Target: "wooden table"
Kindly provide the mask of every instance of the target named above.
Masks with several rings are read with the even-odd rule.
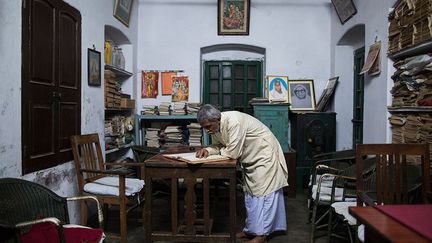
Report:
[[[160,154],[144,161],[145,169],[145,220],[146,242],[161,241],[203,242],[235,242],[236,224],[236,160],[229,159],[229,160],[217,162],[211,162],[195,165],[190,165],[184,162],[177,161],[166,158]],[[229,179],[229,233],[225,234],[211,234],[210,229],[211,223],[209,205],[209,184],[210,179]],[[152,227],[152,181],[159,178],[171,180],[171,232],[153,232]],[[184,226],[179,225],[178,208],[178,178],[184,178],[184,183],[186,187],[186,192],[184,198],[185,203]],[[197,182],[197,178],[202,178],[203,188],[203,219],[198,219],[196,213],[196,197],[194,187]],[[191,152],[188,147],[179,147],[170,149],[165,153],[174,153]],[[197,221],[201,224],[202,231],[197,231]]]
[[[421,243],[426,242],[432,242],[410,228],[409,228],[399,222],[381,211],[373,207],[350,207],[349,211],[360,223],[365,225],[365,242],[378,242],[382,243],[389,242],[398,242],[402,243],[411,242]],[[408,204],[406,210],[409,210],[409,206],[413,206]]]

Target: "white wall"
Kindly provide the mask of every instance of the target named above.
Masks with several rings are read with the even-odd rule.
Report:
[[[302,1],[288,0],[251,0],[250,30],[248,36],[217,36],[217,1],[213,0],[190,1],[184,0],[140,0],[138,39],[138,61],[137,65],[139,70],[163,70],[182,69],[190,78],[190,91],[189,102],[201,102],[200,48],[220,44],[243,44],[265,48],[266,52],[266,73],[274,75],[288,75],[290,79],[310,78],[315,80],[316,96],[320,95],[324,85],[330,74],[330,17],[331,3],[327,0],[306,0]],[[145,104],[157,105],[162,101],[171,101],[171,96],[159,96],[155,99],[144,99],[139,103],[138,108]],[[257,55],[250,54],[251,59]]]
[[[0,177],[22,177],[21,148],[21,28],[22,1],[0,0],[0,45],[0,52],[3,56],[0,60],[0,74],[2,87],[0,91]],[[129,29],[112,16],[114,0],[65,0],[81,12],[82,20],[82,124],[82,133],[99,133],[100,138],[103,138],[104,126],[104,93],[103,82],[101,87],[88,87],[87,82],[87,48],[92,48],[94,43],[97,50],[103,54],[104,46],[104,25],[111,25],[119,29],[135,44],[137,43],[138,3],[134,4]],[[25,175],[24,178],[47,186],[57,193],[63,196],[77,195],[74,166],[71,162],[49,169]],[[129,60],[133,62],[131,71],[136,72],[136,44]],[[74,211],[70,218],[75,222],[78,216]]]
[[[379,1],[371,0],[353,0],[356,6],[358,11],[356,15],[342,26],[334,10],[332,11],[331,24],[331,35],[332,55],[331,59],[332,71],[332,75],[336,76],[343,75],[338,92],[342,89],[347,93],[339,94],[340,99],[334,101],[341,102],[345,98],[347,102],[351,102],[350,108],[345,105],[336,105],[334,110],[338,113],[337,117],[338,125],[337,148],[339,149],[351,147],[351,143],[343,131],[352,131],[352,125],[350,121],[352,118],[352,70],[353,56],[343,52],[340,48],[336,47],[341,38],[354,26],[363,24],[365,28],[364,42],[367,55],[370,45],[374,43],[375,39],[380,40],[382,45],[381,50],[381,73],[377,76],[371,76],[365,75],[365,82],[363,138],[363,143],[379,143],[390,142],[389,137],[389,124],[387,119],[389,115],[386,108],[389,103],[390,90],[393,84],[390,79],[392,72],[388,65],[391,65],[387,58],[388,38],[388,24],[387,15],[389,8],[393,6],[396,0],[383,0]],[[359,46],[351,46],[352,50]]]

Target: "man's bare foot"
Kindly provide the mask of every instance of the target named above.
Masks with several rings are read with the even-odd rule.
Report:
[[[249,238],[254,237],[248,234],[243,231],[240,232],[236,233],[236,238],[238,239],[245,238]]]
[[[245,242],[246,243],[266,243],[267,241],[266,242],[266,237],[264,236],[256,236],[256,237],[249,241]]]

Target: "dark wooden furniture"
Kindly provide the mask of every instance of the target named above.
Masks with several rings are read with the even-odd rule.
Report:
[[[122,243],[127,241],[127,213],[143,203],[144,190],[142,190],[134,196],[126,197],[126,177],[130,174],[129,171],[124,169],[124,167],[137,167],[142,179],[144,175],[144,167],[143,163],[104,163],[103,155],[101,149],[98,134],[90,134],[86,135],[76,135],[71,137],[71,141],[75,164],[75,168],[77,176],[78,186],[80,195],[90,195],[84,189],[85,184],[107,176],[114,176],[118,178],[119,195],[117,196],[98,194],[94,194],[102,204],[109,205],[118,205],[120,213],[120,236],[113,234],[107,234],[107,238],[112,238],[119,239]],[[81,202],[81,220],[83,224],[87,219],[87,209],[85,204]],[[112,169],[108,171],[107,167],[112,167]]]
[[[365,225],[365,242],[367,243],[380,242],[384,243],[389,242],[397,243],[398,242],[402,243],[409,242],[423,243],[424,242],[431,242],[431,239],[428,239],[413,230],[402,224],[390,216],[377,209],[373,207],[369,206],[370,207],[350,207],[349,211],[360,223]],[[413,205],[404,205],[406,208],[406,210],[410,210]]]
[[[97,208],[99,227],[103,227],[103,220],[102,211],[98,201],[95,197],[87,196],[65,198],[58,195],[47,188],[34,182],[16,178],[0,178],[0,228],[6,232],[0,231],[0,242],[14,238],[17,240],[20,234],[28,232],[28,227],[38,224],[48,222],[56,225],[60,238],[60,242],[65,242],[63,227],[64,224],[69,224],[68,205],[67,201],[84,201],[82,200],[92,201],[96,204]],[[20,233],[20,229],[24,230]]]
[[[416,203],[426,203],[430,185],[430,169],[429,148],[428,144],[358,144],[356,148],[357,194],[357,205],[362,206],[364,202],[368,205],[381,204],[403,204],[412,203],[412,199]],[[375,182],[371,188],[368,188],[362,175],[365,157],[375,156],[376,171],[375,176]],[[421,187],[421,198],[416,200],[409,196],[409,192]]]
[[[297,151],[296,183],[297,191],[303,191],[303,189],[307,187],[309,180],[310,172],[310,168],[317,160],[313,157],[318,154],[335,151],[336,145],[336,113],[332,112],[323,112],[295,113],[294,112],[290,114],[291,128],[291,147]]]
[[[289,197],[295,197],[296,195],[296,151],[291,148],[290,149],[287,153],[284,153],[285,160],[287,164],[288,170],[288,186],[284,188],[284,193]]]
[[[145,180],[146,184],[145,201],[145,222],[146,238],[145,242],[162,241],[203,242],[207,242],[226,241],[235,242],[236,202],[236,160],[231,159],[219,162],[210,162],[202,164],[190,165],[184,162],[172,160],[165,157],[160,153],[144,162],[145,168]],[[209,203],[209,189],[210,179],[229,179],[229,218],[228,222],[230,230],[229,234],[211,234],[210,229],[211,225]],[[152,223],[152,184],[154,179],[171,179],[171,232],[153,232]],[[179,224],[178,197],[178,178],[184,178],[184,182],[186,187],[185,199],[184,228]],[[203,182],[203,219],[198,218],[196,212],[196,194],[194,190],[198,178],[202,178]],[[189,147],[176,147],[168,150],[164,153],[178,153],[191,151]],[[197,222],[201,223],[202,232],[198,229]]]

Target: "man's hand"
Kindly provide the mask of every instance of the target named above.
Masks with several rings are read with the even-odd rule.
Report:
[[[196,157],[199,158],[204,158],[208,157],[209,153],[206,149],[201,149],[196,152]]]

